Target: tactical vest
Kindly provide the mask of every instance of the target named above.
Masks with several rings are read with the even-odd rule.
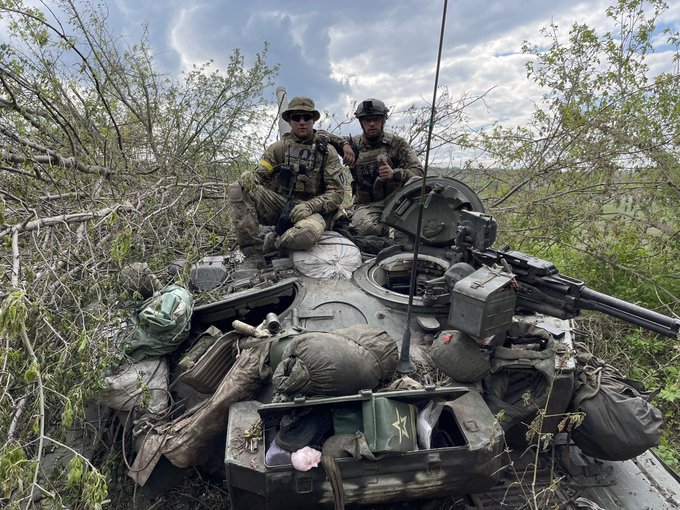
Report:
[[[395,164],[388,155],[385,147],[381,145],[380,147],[368,150],[360,149],[356,164],[352,167],[353,187],[353,192],[359,203],[364,204],[381,200],[383,199],[398,188],[397,184],[392,181],[382,181],[377,177],[379,176],[377,159],[380,154],[384,155],[392,168],[395,168]]]
[[[325,184],[323,178],[324,167],[327,160],[328,151],[326,139],[318,138],[311,144],[298,142],[289,138],[284,138],[282,164],[278,166],[274,180],[274,191],[284,196],[301,200],[308,200],[323,193],[325,189]]]

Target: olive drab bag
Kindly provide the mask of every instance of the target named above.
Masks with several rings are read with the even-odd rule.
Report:
[[[281,361],[275,369],[272,379],[274,389],[277,393],[292,397],[299,395],[319,395],[332,396],[351,395],[363,389],[374,389],[383,382],[391,380],[398,361],[398,349],[396,343],[388,333],[371,325],[363,324],[335,330],[331,332],[310,331],[297,335],[285,346]]]
[[[528,418],[547,403],[555,372],[555,348],[554,341],[551,337],[537,350],[527,349],[517,345],[510,347],[499,346],[495,347],[491,360],[491,368],[483,380],[484,398],[493,414],[497,415],[502,412],[504,416],[500,423],[503,429],[506,430]]]
[[[492,369],[488,354],[480,349],[479,342],[470,336],[460,331],[454,330],[445,330],[440,332],[435,337],[430,352],[432,360],[437,368],[456,382],[473,383],[481,380]]]
[[[575,342],[577,367],[576,388],[569,412],[583,412],[585,416],[581,424],[572,431],[572,439],[585,454],[602,460],[617,461],[627,460],[637,456],[659,443],[663,421],[661,412],[649,402],[656,393],[645,391],[644,385],[639,381],[626,378],[615,368],[590,353],[585,344]]]

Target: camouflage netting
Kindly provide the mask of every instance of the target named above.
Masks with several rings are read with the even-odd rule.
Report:
[[[269,356],[269,344],[265,344],[243,350],[213,395],[199,406],[166,425],[157,426],[144,438],[142,446],[128,474],[140,485],[144,485],[162,454],[176,466],[182,468],[200,464],[208,458],[214,439],[225,430],[230,405],[235,402],[254,398],[264,382],[272,375],[266,363]]]

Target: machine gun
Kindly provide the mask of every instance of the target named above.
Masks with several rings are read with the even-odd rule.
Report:
[[[461,210],[454,250],[455,254],[454,259],[463,264],[468,264],[473,271],[485,266],[491,267],[500,266],[504,272],[514,276],[513,285],[516,291],[516,308],[521,311],[541,313],[565,319],[575,318],[582,310],[595,310],[669,337],[676,337],[680,331],[680,320],[656,312],[590,289],[581,281],[561,274],[552,263],[521,252],[504,249],[495,249],[490,246],[495,239],[496,229],[496,222],[490,215],[478,212]],[[454,264],[447,272],[445,278],[452,294],[457,282],[461,280],[460,264]]]

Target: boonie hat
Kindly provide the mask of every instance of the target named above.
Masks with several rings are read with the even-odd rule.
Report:
[[[320,112],[316,110],[314,102],[311,98],[303,96],[296,96],[291,99],[286,110],[282,112],[281,116],[285,121],[289,121],[291,114],[301,112],[311,112],[314,116],[315,121],[319,120],[320,116]]]

